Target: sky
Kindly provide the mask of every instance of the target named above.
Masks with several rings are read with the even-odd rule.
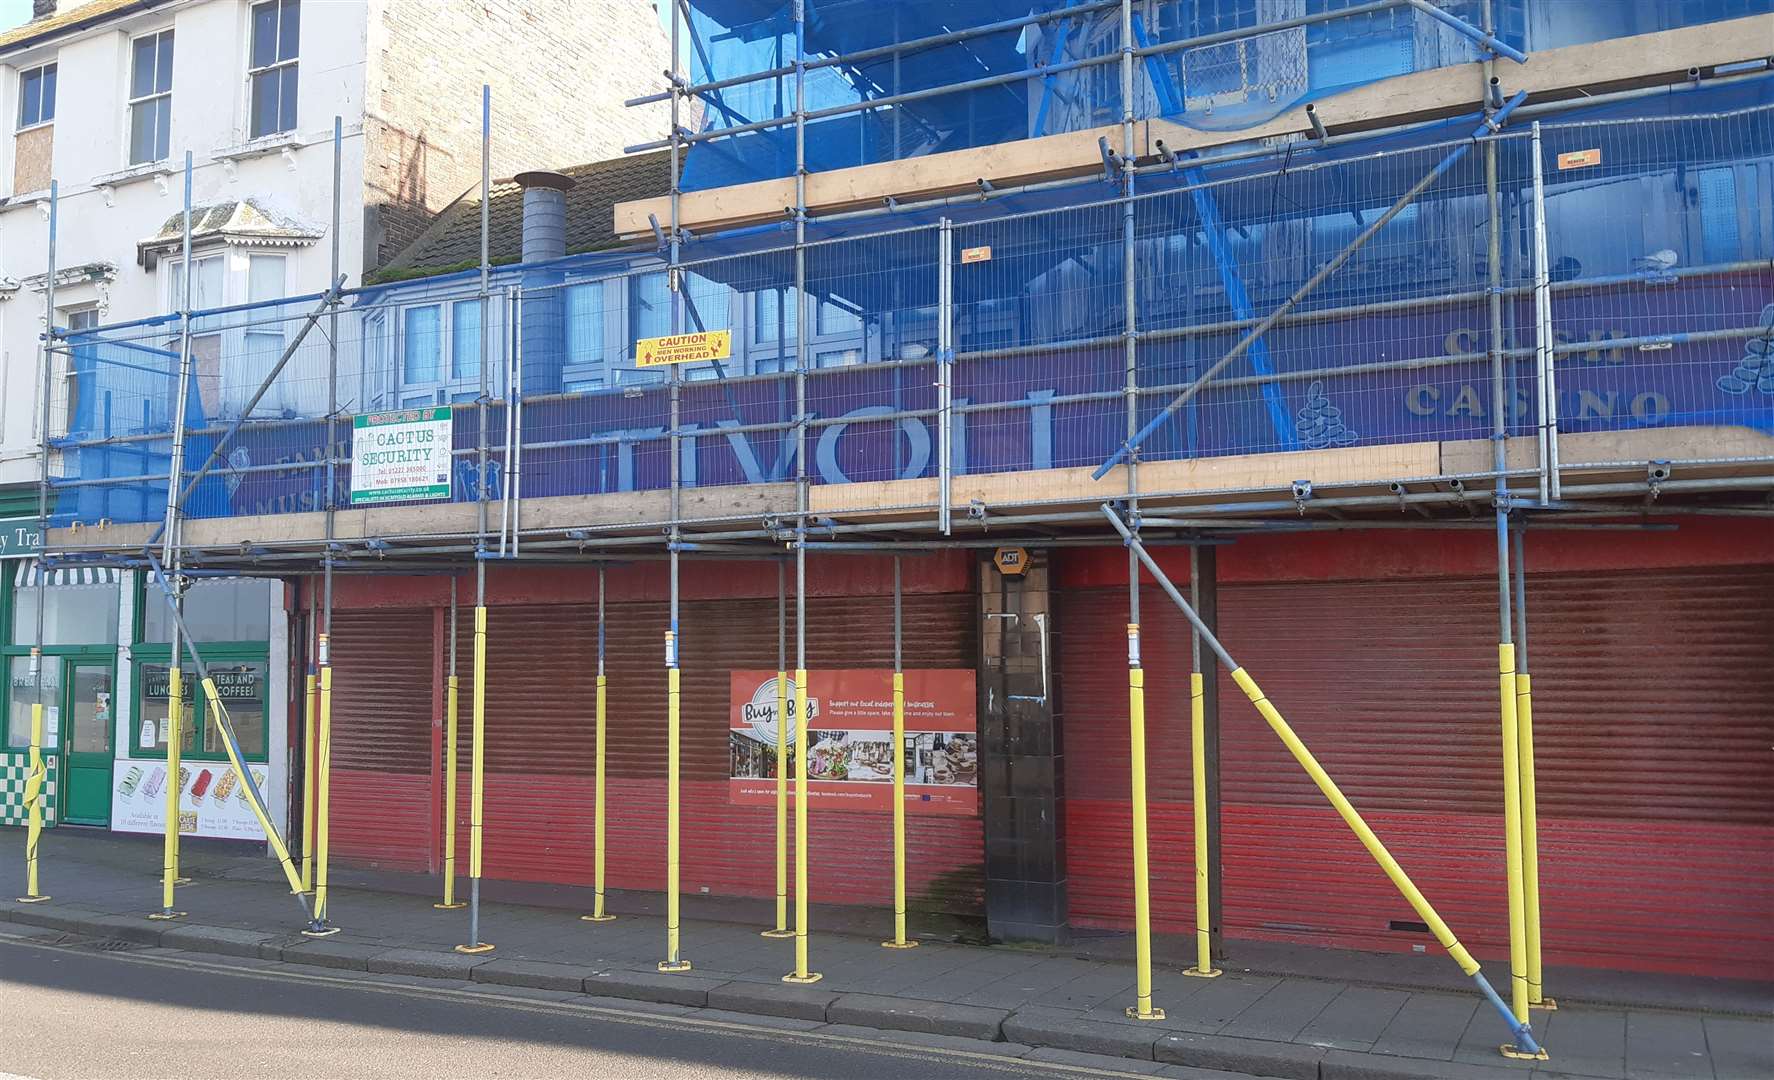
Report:
[[[29,18],[31,7],[31,0],[0,0],[0,30],[8,29],[24,22]]]

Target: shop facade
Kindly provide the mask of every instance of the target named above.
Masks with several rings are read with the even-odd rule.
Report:
[[[1773,771],[1764,748],[1774,737],[1774,534],[1747,545],[1742,524],[1686,519],[1663,531],[1534,531],[1527,536],[1529,652],[1534,681],[1547,963],[1746,978],[1773,961],[1774,861],[1743,856],[1774,851]],[[912,909],[980,919],[999,937],[1126,931],[1132,919],[1126,682],[1127,564],[1123,548],[1033,551],[1030,576],[1007,583],[979,551],[904,559],[904,666],[945,686],[922,697],[953,700],[962,679],[975,708],[908,759],[931,780],[954,780],[958,752],[973,752],[970,789],[908,804],[908,888]],[[1216,548],[1218,628],[1420,884],[1483,956],[1508,954],[1494,676],[1495,564],[1488,533],[1439,530],[1242,537]],[[488,877],[584,886],[591,882],[598,571],[515,567],[489,568],[485,864]],[[429,873],[442,868],[444,685],[451,651],[448,577],[340,578],[334,620],[333,857],[354,864]],[[774,892],[773,705],[777,647],[776,565],[686,560],[682,576],[683,880],[686,893],[762,899]],[[1235,956],[1239,939],[1406,953],[1434,943],[1221,671],[1219,744],[1221,929]],[[861,709],[836,741],[815,743],[810,849],[812,901],[883,908],[891,904],[890,805],[868,787],[871,678],[885,691],[892,661],[891,560],[851,556],[809,560],[808,652],[815,730],[838,729],[841,708]],[[608,678],[608,885],[618,890],[664,889],[665,568],[641,562],[606,571],[605,662]],[[1194,919],[1188,720],[1189,633],[1183,618],[1148,580],[1142,599],[1155,929],[1185,936]],[[462,702],[471,700],[472,606],[461,606],[455,629]],[[463,705],[458,838],[467,837],[468,712]],[[826,799],[819,790],[844,750],[848,790]],[[1179,584],[1188,581],[1187,549],[1156,549]]]
[[[163,602],[136,571],[94,566],[40,566],[31,550],[6,558],[0,588],[0,622],[6,633],[0,652],[7,672],[0,707],[8,721],[0,759],[0,822],[23,822],[22,788],[28,764],[33,704],[44,705],[45,824],[103,828],[118,832],[159,833],[164,829],[166,784],[177,784],[181,793],[180,830],[186,836],[262,841],[263,835],[228,766],[213,711],[198,688],[196,667],[186,655],[180,768],[175,775],[167,770],[171,617]],[[208,578],[192,582],[184,614],[242,742],[245,759],[280,825],[289,821],[289,639],[282,582],[260,579]],[[31,654],[41,628],[41,671],[32,672]]]

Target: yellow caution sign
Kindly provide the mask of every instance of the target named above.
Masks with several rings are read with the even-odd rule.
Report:
[[[1595,166],[1602,164],[1602,152],[1599,147],[1589,149],[1560,153],[1557,158],[1557,167],[1562,170]]]
[[[731,356],[731,332],[726,330],[687,333],[659,337],[636,339],[636,365],[641,368],[693,362],[725,359]]]
[[[960,262],[964,265],[987,261],[991,260],[993,256],[992,247],[988,245],[984,245],[962,249]]]

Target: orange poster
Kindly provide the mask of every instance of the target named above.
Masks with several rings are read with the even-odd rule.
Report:
[[[841,669],[810,671],[808,691],[808,760],[810,808],[892,811],[892,672],[888,669]],[[905,671],[905,771],[907,808],[912,813],[972,815],[977,812],[978,751],[975,672],[961,669],[920,669]],[[778,721],[776,672],[735,670],[730,682],[731,803],[774,807],[776,795]],[[789,749],[787,768],[792,798],[795,689],[791,682],[785,689],[790,716],[783,734]]]

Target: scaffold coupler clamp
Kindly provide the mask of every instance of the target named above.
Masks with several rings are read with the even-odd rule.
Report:
[[[1299,514],[1303,517],[1306,511],[1306,504],[1313,498],[1313,484],[1309,479],[1295,480],[1291,485],[1292,495]]]

